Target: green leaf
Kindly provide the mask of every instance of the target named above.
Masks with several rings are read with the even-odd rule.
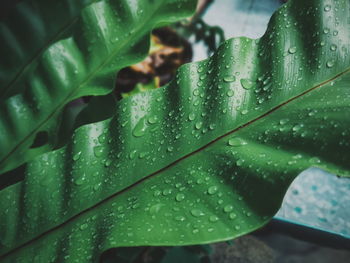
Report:
[[[0,99],[2,100],[11,96],[17,93],[25,88],[24,81],[26,76],[33,70],[42,53],[52,44],[63,37],[66,32],[74,25],[82,9],[96,0],[85,0],[71,1],[67,0],[59,1],[33,0],[31,1],[22,1],[10,14],[6,21],[0,24],[0,55],[1,59],[0,68]]]
[[[41,155],[27,165],[24,181],[0,191],[0,262],[27,262],[29,257],[37,262],[97,262],[101,252],[113,247],[156,245],[180,245],[201,244],[231,239],[252,231],[266,224],[276,212],[289,185],[300,172],[311,166],[318,167],[341,176],[350,176],[349,144],[350,138],[350,91],[349,87],[350,77],[350,2],[346,0],[337,1],[323,0],[304,1],[294,0],[287,3],[272,17],[266,34],[259,41],[240,37],[226,41],[210,59],[181,67],[175,80],[166,87],[135,95],[118,102],[115,116],[107,120],[78,128],[69,144],[62,149]]]
[[[135,95],[141,92],[144,92],[149,91],[155,89],[159,87],[159,78],[153,78],[150,82],[145,84],[141,83],[137,83],[135,87],[130,91],[125,93],[121,93],[122,98],[127,98],[127,97]]]
[[[83,9],[80,16],[63,39],[50,46],[35,63],[35,69],[31,70],[30,75],[23,84],[26,88],[23,93],[10,97],[0,105],[0,173],[12,169],[39,154],[52,149],[56,136],[59,114],[67,103],[82,96],[93,95],[104,95],[110,93],[114,87],[114,81],[116,73],[119,69],[139,61],[146,56],[149,46],[149,33],[152,28],[172,22],[187,16],[195,9],[196,0],[166,0],[162,1],[148,0],[131,1],[123,0],[119,1],[107,0],[94,3]],[[47,132],[49,140],[43,147],[30,149],[35,137],[40,132]]]

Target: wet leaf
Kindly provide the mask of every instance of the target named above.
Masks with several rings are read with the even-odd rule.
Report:
[[[114,88],[115,76],[120,69],[140,61],[147,55],[149,47],[149,32],[155,27],[176,21],[190,15],[195,7],[196,1],[178,0],[155,1],[151,0],[130,1],[126,0],[116,1],[112,0],[98,1],[84,8],[78,17],[74,18],[68,29],[63,28],[59,39],[42,52],[43,45],[48,45],[43,39],[50,37],[45,35],[45,21],[47,15],[40,16],[45,10],[47,3],[43,6],[44,10],[39,9],[42,0],[32,0],[32,4],[38,15],[25,11],[22,16],[33,15],[29,21],[38,21],[32,31],[36,30],[34,37],[26,31],[27,27],[18,26],[21,34],[35,38],[38,34],[43,40],[32,44],[39,49],[40,57],[31,61],[30,53],[17,61],[17,52],[23,53],[16,48],[18,43],[14,41],[12,51],[8,56],[18,65],[18,69],[11,70],[12,79],[7,79],[3,82],[21,86],[10,90],[23,91],[0,102],[0,173],[10,170],[40,154],[53,148],[59,124],[59,116],[62,110],[67,103],[82,96],[103,95],[110,93]],[[30,149],[36,136],[40,132],[47,132],[49,140],[45,146]],[[52,17],[55,26],[54,18],[63,19],[67,5],[76,6],[59,1],[58,5],[64,5],[56,10],[61,13]],[[16,77],[22,69],[27,67],[30,72],[17,83]],[[2,67],[6,67],[9,62],[6,58]],[[74,15],[69,14],[66,19]]]
[[[201,244],[231,239],[250,232],[266,224],[278,210],[288,186],[300,172],[312,166],[321,168],[341,176],[350,177],[350,162],[348,153],[350,149],[350,88],[350,68],[349,1],[311,1],[291,0],[275,13],[270,22],[267,33],[260,39],[236,38],[226,41],[210,59],[182,66],[174,80],[165,87],[126,98],[117,103],[116,115],[107,120],[78,128],[69,144],[62,149],[41,155],[27,165],[24,181],[0,191],[0,226],[1,262],[27,262],[29,257],[39,262],[97,262],[100,254],[108,248],[130,246],[160,246]],[[237,80],[227,82],[223,79],[235,75]],[[331,5],[331,11],[324,11],[324,5]],[[332,67],[326,64],[330,60],[335,61]],[[337,45],[338,49],[332,50],[330,45]],[[287,52],[291,47],[295,47],[295,52]]]

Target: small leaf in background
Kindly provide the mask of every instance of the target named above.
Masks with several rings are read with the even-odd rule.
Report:
[[[141,92],[143,92],[158,88],[160,87],[159,84],[159,77],[155,77],[154,80],[149,83],[145,84],[137,83],[134,89],[127,93],[121,93],[122,98],[124,98],[137,94]]]
[[[175,73],[179,66],[191,61],[192,55],[192,49],[189,42],[183,38],[175,31],[168,27],[163,27],[153,31],[151,39],[151,47],[148,56],[141,62],[121,70],[118,74],[116,82],[116,88],[115,92],[118,97],[124,97],[125,94],[130,94],[135,95],[143,89],[150,89],[153,84],[155,88],[167,84],[175,75]]]

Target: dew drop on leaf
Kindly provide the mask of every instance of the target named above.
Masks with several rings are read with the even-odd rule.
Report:
[[[157,116],[153,115],[149,116],[147,121],[148,121],[149,124],[153,124],[157,123],[158,119]]]
[[[156,204],[150,207],[149,212],[152,214],[157,214],[164,205],[165,204],[159,203]]]
[[[168,146],[167,149],[168,152],[172,152],[174,148],[172,146]]]
[[[192,233],[195,234],[199,232],[199,229],[195,228],[196,229],[193,229]]]
[[[202,127],[203,123],[200,121],[196,123],[195,126],[196,129],[200,129]]]
[[[134,150],[130,152],[129,155],[129,159],[131,160],[135,159],[137,151],[135,150]]]
[[[188,117],[189,120],[192,121],[195,119],[195,114],[194,113],[190,113]]]
[[[291,46],[288,50],[289,53],[292,54],[296,53],[297,49],[294,45],[292,48]]]
[[[181,193],[178,193],[175,198],[176,200],[176,201],[180,202],[185,199],[185,195]]]
[[[232,90],[228,90],[226,94],[227,94],[228,97],[232,97],[234,95],[234,91]]]
[[[325,12],[329,12],[331,10],[331,6],[329,5],[325,5],[324,10]]]
[[[79,229],[80,227],[80,230],[84,230],[87,229],[88,225],[85,223],[81,225],[80,225]]]
[[[214,215],[212,215],[209,217],[209,221],[212,222],[216,222],[220,219],[216,216]]]
[[[212,195],[216,193],[218,189],[218,187],[216,186],[212,186],[208,188],[208,194]]]
[[[101,157],[103,153],[103,147],[101,146],[96,146],[93,148],[94,154],[96,157]]]
[[[78,186],[82,185],[83,184],[85,179],[83,178],[85,177],[80,177],[73,182]]]
[[[254,82],[248,79],[241,79],[240,81],[243,88],[248,90],[253,88],[255,84],[254,83]]]
[[[133,130],[133,132],[132,132],[135,137],[140,137],[144,135],[146,131],[147,127],[146,122],[145,124],[144,118],[141,118],[139,122],[136,125]]]
[[[326,62],[326,66],[329,68],[333,67],[335,63],[334,60],[330,60]]]
[[[228,145],[231,146],[242,146],[247,144],[247,142],[241,138],[237,137],[233,137],[235,138],[230,138],[228,141]]]
[[[232,213],[229,214],[229,218],[232,220],[233,220],[238,216],[236,214],[232,212]]]
[[[176,216],[175,219],[177,221],[181,221],[179,222],[185,221],[186,218],[183,216]]]
[[[226,205],[224,208],[224,212],[226,212],[227,213],[232,211],[233,210],[233,206],[231,205]]]
[[[172,190],[170,189],[167,189],[163,190],[162,194],[165,196],[166,196],[172,193]]]
[[[237,78],[233,75],[227,75],[222,79],[226,82],[234,82],[236,79]]]
[[[196,209],[192,209],[190,212],[192,216],[197,217],[204,216],[205,215],[204,212],[200,211],[202,210]]]
[[[81,155],[81,151],[79,151],[79,152],[73,155],[72,159],[75,161],[79,160],[79,159]]]
[[[333,52],[334,51],[337,49],[337,45],[333,44],[330,46],[330,48]]]

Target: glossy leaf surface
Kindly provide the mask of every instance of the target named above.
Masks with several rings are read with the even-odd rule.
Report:
[[[294,0],[282,7],[273,17],[263,38],[258,40],[243,38],[232,39],[224,43],[209,60],[185,65],[180,69],[175,80],[164,88],[126,98],[117,104],[116,115],[110,119],[78,128],[69,144],[62,149],[40,156],[28,164],[25,181],[0,191],[0,237],[2,262],[25,262],[30,257],[39,262],[97,262],[100,253],[111,247],[126,246],[199,244],[231,239],[262,227],[277,211],[288,186],[300,172],[313,165],[341,176],[350,176],[349,144],[350,138],[350,88],[350,41],[349,1],[310,1]]]
[[[40,55],[53,43],[63,37],[76,22],[81,10],[86,6],[97,0],[85,0],[71,1],[67,0],[61,1],[55,0],[51,1],[41,0],[36,0],[32,1],[24,1],[15,7],[5,21],[0,24],[0,55],[1,59],[0,68],[0,101],[17,93],[24,88],[23,81],[26,75],[30,75],[30,71],[34,69],[36,62],[40,59]]]
[[[72,100],[82,96],[107,94],[113,90],[115,75],[118,70],[141,60],[147,53],[149,46],[149,32],[155,27],[176,21],[190,15],[194,10],[197,1],[177,0],[156,1],[152,0],[107,0],[94,3],[83,9],[80,16],[61,40],[56,42],[47,49],[35,63],[34,68],[30,70],[30,74],[21,85],[25,86],[23,93],[11,97],[1,103],[0,108],[0,173],[10,170],[41,153],[52,149],[57,129],[59,115],[63,107]],[[38,132],[44,132],[48,134],[49,142],[41,147],[32,149],[31,146]]]

